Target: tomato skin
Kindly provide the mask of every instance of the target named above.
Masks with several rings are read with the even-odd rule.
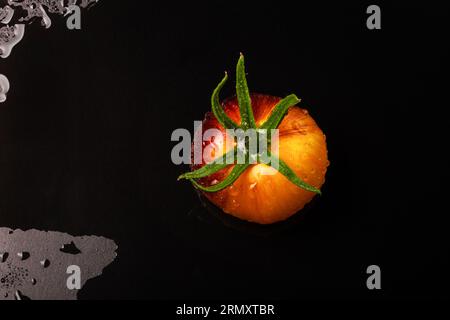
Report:
[[[314,198],[315,194],[298,187],[278,172],[273,172],[269,175],[263,174],[271,168],[262,164],[251,165],[229,188],[213,193],[203,193],[210,201],[227,213],[240,219],[261,224],[270,224],[288,219],[302,208]],[[291,107],[279,127],[279,157],[301,178],[310,185],[320,189],[325,182],[326,171],[329,165],[326,142],[326,137],[306,110],[296,107]],[[253,112],[257,125],[263,124],[281,98],[257,94],[251,94]],[[229,117],[237,123],[241,123],[237,98],[232,98],[223,102],[222,106]],[[224,179],[232,169],[232,166],[200,180],[203,186],[210,186]],[[226,138],[226,132],[211,112],[207,113],[203,125],[203,131],[210,129],[219,129]],[[213,144],[213,152],[217,157],[225,151],[222,142],[212,141],[204,142],[204,147]],[[195,171],[206,163],[192,167]]]

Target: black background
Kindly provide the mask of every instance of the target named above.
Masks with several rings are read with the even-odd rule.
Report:
[[[95,234],[114,239],[119,245],[118,258],[99,278],[89,281],[79,295],[79,299],[166,299],[251,299],[448,297],[449,244],[446,191],[449,157],[445,155],[448,121],[441,112],[448,108],[448,76],[444,78],[444,61],[448,59],[446,23],[449,13],[443,8],[410,5],[382,5],[382,31],[366,29],[366,4],[359,5],[300,2],[293,4],[271,3],[174,3],[163,5],[148,1],[103,1],[82,14],[82,31],[68,31],[62,18],[53,18],[54,26],[47,31],[36,23],[27,27],[25,37],[7,60],[0,61],[1,72],[8,76],[12,86],[6,103],[0,105],[0,225],[4,227],[62,231],[76,235]],[[252,91],[281,96],[296,93],[327,135],[331,165],[322,195],[300,221],[283,230],[261,235],[251,226],[236,228],[211,217],[188,182],[176,182],[176,177],[189,168],[172,165],[170,133],[177,128],[189,129],[210,110],[209,96],[227,69],[233,78],[239,51],[246,55],[249,86]],[[382,268],[382,291],[372,292],[366,289],[366,268],[374,263]],[[231,81],[221,96],[234,94]]]

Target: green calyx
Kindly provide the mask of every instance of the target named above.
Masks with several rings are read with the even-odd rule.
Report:
[[[286,97],[277,104],[266,122],[259,126],[256,125],[252,107],[251,100],[246,78],[245,69],[244,57],[241,53],[236,70],[236,91],[241,119],[241,123],[237,124],[231,119],[227,115],[220,103],[219,95],[228,78],[227,73],[213,92],[211,99],[212,111],[219,123],[226,129],[241,129],[243,130],[254,129],[270,130],[277,129],[287,113],[290,107],[294,106],[302,101],[292,94]],[[237,152],[236,148],[223,155],[223,156],[197,170],[183,174],[178,179],[187,179],[191,181],[196,188],[205,192],[218,192],[232,185],[247,168],[254,163],[250,163],[250,157],[246,157],[246,163],[242,164],[226,164],[228,155],[235,156]],[[276,159],[277,167],[269,164],[281,173],[290,181],[299,187],[317,194],[321,194],[320,190],[306,183],[281,159]],[[195,180],[204,178],[228,167],[233,165],[233,168],[227,177],[219,183],[209,187],[204,187]]]

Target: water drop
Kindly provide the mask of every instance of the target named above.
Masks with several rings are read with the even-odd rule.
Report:
[[[81,253],[81,252],[76,246],[72,240],[72,242],[68,244],[65,244],[61,247],[60,251],[64,253],[69,254],[76,255]]]
[[[30,298],[26,296],[19,290],[18,289],[15,293],[15,300],[31,300]]]
[[[9,255],[7,252],[3,252],[5,253],[0,253],[0,262],[2,263],[6,262],[7,259]]]
[[[22,261],[26,260],[30,257],[30,253],[26,252],[21,252],[17,253],[17,255]]]
[[[48,268],[50,265],[50,261],[47,259],[43,259],[45,260],[40,261],[41,266],[45,267],[43,268]]]
[[[51,27],[52,23],[51,19],[50,18],[47,14],[45,10],[44,10],[42,6],[40,6],[40,9],[42,13],[42,17],[41,24],[43,26],[47,29]]]
[[[13,10],[10,6],[6,5],[5,7],[1,8],[0,9],[0,22],[4,24],[8,24],[11,20],[14,14],[14,8]]]
[[[2,74],[0,74],[0,103],[5,102],[7,98],[7,94],[10,88],[10,86],[8,78]]]
[[[24,35],[25,29],[25,25],[23,24],[18,24],[11,27],[7,26],[0,28],[1,33],[6,35],[6,41],[2,39],[0,43],[0,50],[1,52],[0,57],[5,58],[7,58],[10,54],[14,46],[19,43],[22,39]]]

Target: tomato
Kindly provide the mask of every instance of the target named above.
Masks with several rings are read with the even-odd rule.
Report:
[[[327,169],[329,165],[325,135],[307,111],[297,106],[300,101],[293,93],[283,99],[267,95],[250,94],[247,83],[243,55],[241,54],[236,69],[236,97],[220,103],[219,96],[221,90],[228,78],[227,73],[214,91],[211,98],[212,112],[207,113],[200,130],[204,132],[219,132],[206,139],[202,132],[203,140],[201,157],[197,151],[196,140],[193,144],[192,171],[181,175],[178,179],[188,179],[213,203],[227,213],[241,219],[262,224],[269,224],[285,220],[300,210],[313,199],[316,194],[321,194],[320,189],[324,183]],[[227,155],[239,152],[243,148],[237,142],[235,134],[237,129],[246,132],[267,132],[278,131],[278,145],[271,137],[267,142],[272,146],[267,150],[272,162],[266,162],[260,153],[265,150],[252,150],[251,146],[260,141],[257,135],[248,135],[245,157],[243,163],[237,161],[227,162]],[[234,137],[228,137],[231,128]],[[201,159],[200,164],[196,164],[197,157]]]
[[[264,164],[256,164],[250,166],[232,185],[225,189],[214,193],[201,191],[210,201],[227,213],[241,219],[262,224],[269,224],[285,220],[300,210],[315,197],[315,193],[302,189],[291,182],[285,176]],[[324,185],[326,172],[329,165],[327,153],[326,137],[314,120],[304,108],[291,107],[279,126],[279,156],[302,180],[319,189]],[[265,122],[281,98],[258,94],[251,94],[251,100],[253,113],[257,126]],[[237,123],[241,122],[237,98],[232,98],[223,102],[222,106],[228,116]],[[233,167],[232,166],[199,180],[203,186],[211,186],[222,180],[229,174]],[[226,138],[225,130],[212,113],[207,113],[203,125],[203,130],[219,129]],[[216,154],[223,154],[224,150],[223,141],[216,142],[212,140],[205,142],[204,147],[213,145],[212,152]],[[206,164],[192,166],[195,171]]]

